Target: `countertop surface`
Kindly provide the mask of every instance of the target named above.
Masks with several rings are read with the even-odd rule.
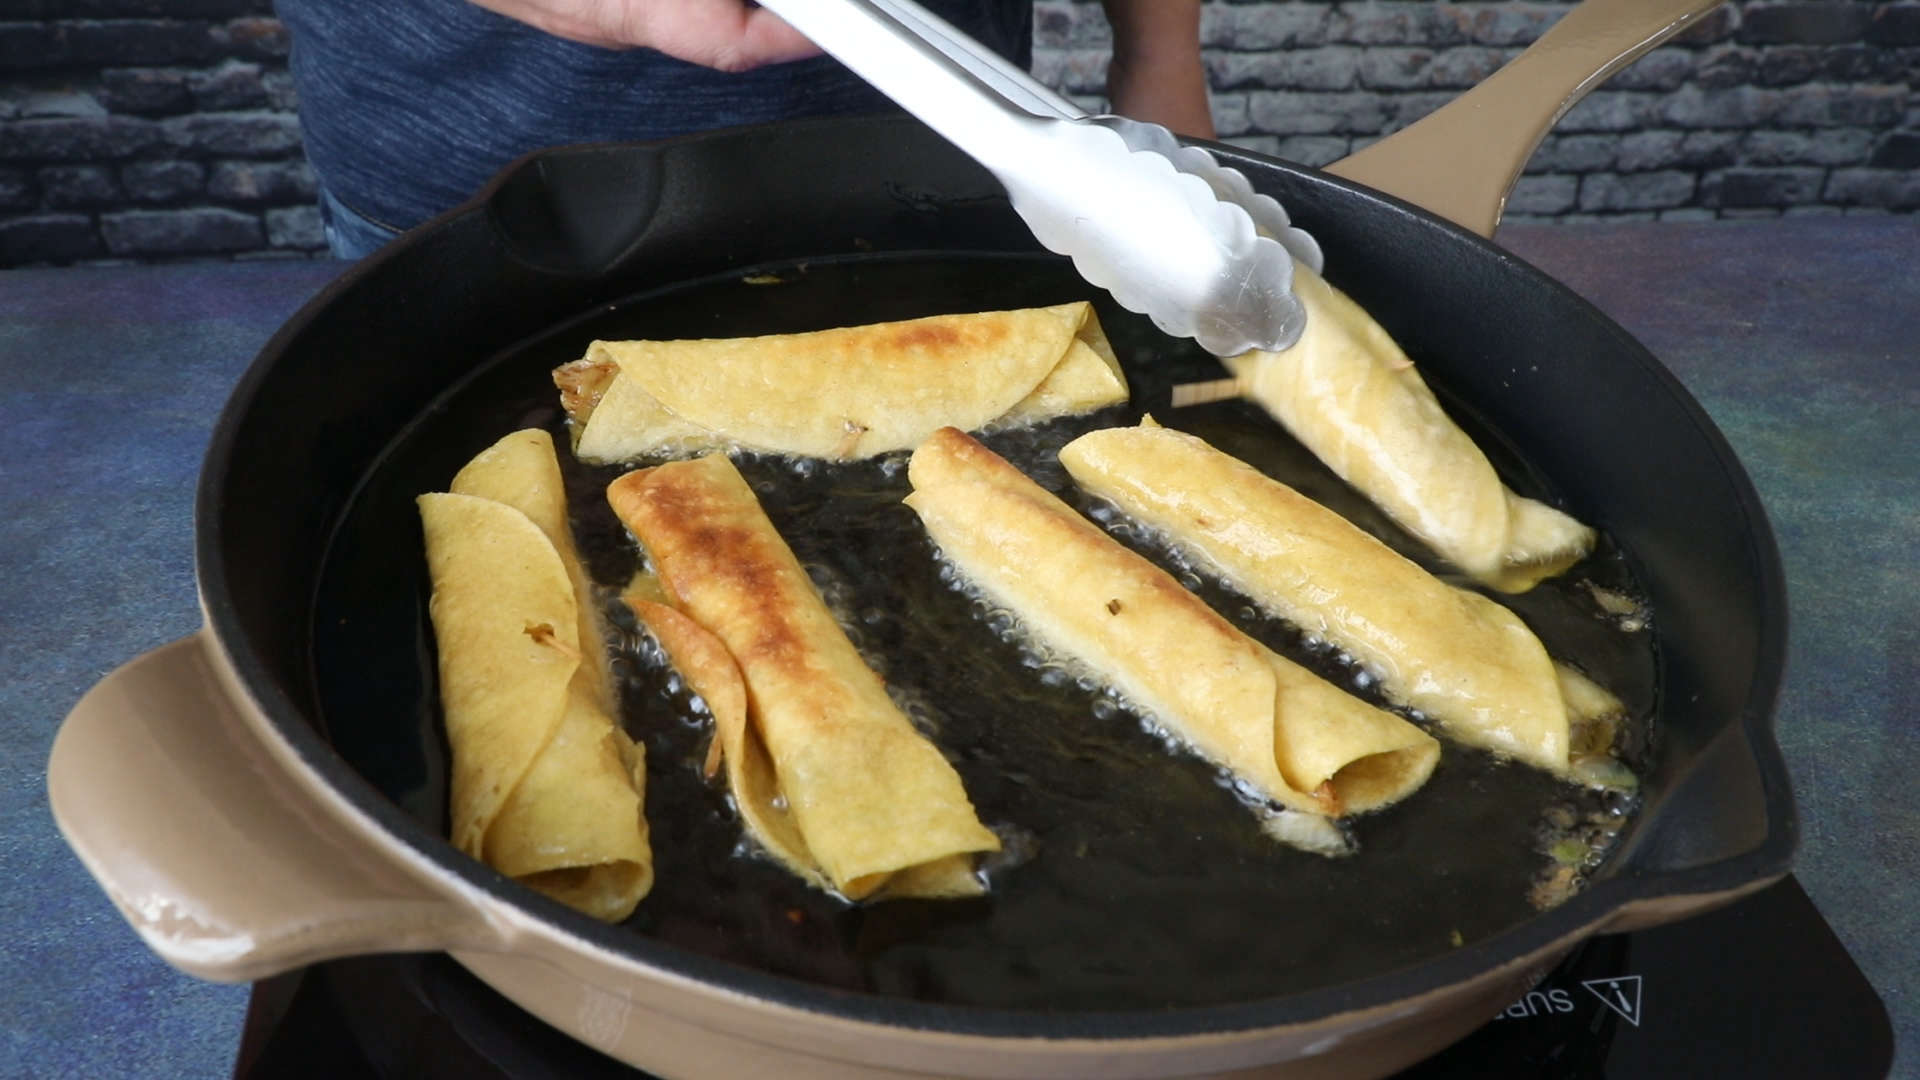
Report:
[[[199,622],[192,568],[192,506],[202,451],[228,390],[272,332],[344,265],[322,261],[0,271],[0,737],[0,863],[9,884],[0,897],[0,1077],[217,1077],[231,1072],[248,991],[178,975],[143,947],[60,838],[47,806],[45,765],[58,724],[79,697],[117,664],[195,630]],[[1789,586],[1793,630],[1777,729],[1794,782],[1804,833],[1795,873],[1885,1001],[1896,1029],[1895,1075],[1920,1077],[1920,815],[1910,776],[1920,756],[1920,577],[1914,557],[1920,513],[1920,227],[1913,219],[1846,217],[1690,225],[1650,224],[1509,227],[1497,239],[1606,311],[1667,364],[1719,425],[1753,477],[1779,539]]]

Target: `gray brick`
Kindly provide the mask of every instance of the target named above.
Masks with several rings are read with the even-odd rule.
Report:
[[[1670,92],[1687,82],[1694,75],[1695,53],[1691,50],[1668,47],[1653,50],[1610,78],[1607,85],[1617,90],[1638,90]]]
[[[1428,85],[1435,54],[1429,49],[1419,48],[1383,47],[1364,50],[1357,58],[1357,77],[1360,85],[1372,90],[1395,90],[1420,88]]]
[[[1666,96],[1637,92],[1608,90],[1603,88],[1590,93],[1564,115],[1556,128],[1563,132],[1618,132],[1636,129],[1645,126]]]
[[[1908,211],[1920,209],[1920,171],[1904,169],[1853,168],[1832,170],[1823,192],[1825,201],[1849,207],[1865,207]]]
[[[1619,137],[1609,134],[1549,136],[1535,152],[1528,163],[1528,171],[1544,173],[1584,173],[1608,170],[1614,166]]]
[[[263,73],[262,83],[267,95],[267,104],[269,108],[280,111],[293,111],[297,109],[298,103],[297,93],[291,74],[285,70],[274,70]]]
[[[1109,55],[1105,50],[1073,49],[1052,53],[1046,66],[1036,65],[1035,74],[1041,81],[1067,94],[1084,93],[1104,96]]]
[[[29,91],[18,99],[16,115],[21,118],[97,118],[106,116],[107,111],[92,93],[81,90],[65,89],[49,91]]]
[[[1910,82],[1920,77],[1920,47],[1893,47],[1863,44],[1828,47],[1820,51],[1820,63],[1817,77],[1839,82],[1872,82],[1887,83]]]
[[[1212,93],[1210,101],[1211,114],[1218,134],[1222,137],[1245,135],[1250,129],[1250,123],[1247,97],[1242,92]]]
[[[1728,40],[1738,32],[1742,20],[1740,4],[1724,3],[1698,17],[1688,26],[1671,39],[1673,45],[1691,47],[1709,45]]]
[[[1792,45],[1768,48],[1760,52],[1754,73],[1754,80],[1765,86],[1787,86],[1807,82],[1821,72],[1825,49],[1813,46]]]
[[[1522,175],[1509,195],[1505,214],[1542,215],[1558,215],[1576,207],[1580,178],[1570,175]]]
[[[185,152],[210,156],[268,156],[284,154],[301,146],[297,117],[288,114],[257,110],[251,111],[191,114],[162,121],[170,143]]]
[[[1357,93],[1311,93],[1284,91],[1260,91],[1248,94],[1251,131],[1259,133],[1292,134],[1348,134],[1380,131],[1386,121],[1385,108],[1381,100],[1372,95]]]
[[[101,97],[104,106],[115,112],[149,115],[167,115],[184,111],[194,105],[186,72],[178,69],[156,68],[108,68],[101,73],[102,88]]]
[[[1867,163],[1875,168],[1897,169],[1920,169],[1920,131],[1893,131],[1883,135]]]
[[[231,59],[210,70],[196,73],[187,81],[197,109],[212,111],[226,111],[262,108],[270,105],[269,95],[262,80],[262,69],[260,64]]]
[[[1355,49],[1337,46],[1297,51],[1283,50],[1252,53],[1216,53],[1206,57],[1212,84],[1222,89],[1343,90],[1354,86],[1360,52]]]
[[[1720,219],[1733,221],[1776,220],[1782,216],[1780,208],[1762,207],[1747,208],[1743,207],[1721,209],[1717,212]]]
[[[1316,46],[1328,43],[1331,7],[1321,3],[1261,3],[1257,4],[1205,4],[1202,9],[1201,32],[1203,47],[1242,50],[1261,50]]]
[[[179,255],[224,253],[261,247],[264,239],[260,221],[253,215],[222,208],[192,208],[176,210],[134,210],[102,215],[101,231],[109,251],[116,255]]]
[[[1102,9],[1096,4],[1076,3],[1065,0],[1040,0],[1034,4],[1034,37],[1036,50],[1043,48],[1083,47],[1093,45],[1108,47],[1111,43],[1111,31]]]
[[[1238,135],[1222,140],[1236,147],[1249,152],[1270,157],[1283,157],[1279,148],[1280,140],[1278,136],[1268,135]]]
[[[1695,169],[1719,168],[1734,164],[1737,160],[1741,131],[1691,131],[1686,133],[1681,143],[1678,159],[1674,162],[1676,166]]]
[[[24,169],[0,167],[0,209],[15,210],[31,209],[38,205],[39,195],[30,172]]]
[[[1866,34],[1866,41],[1876,45],[1920,45],[1920,3],[1890,3],[1877,6]]]
[[[0,266],[18,266],[43,263],[64,264],[101,253],[101,241],[90,217],[83,214],[40,214],[0,220]]]
[[[122,187],[135,204],[164,205],[185,201],[200,194],[205,188],[205,168],[197,162],[177,160],[134,161],[122,167],[120,178]]]
[[[1395,94],[1383,98],[1388,119],[1383,130],[1392,131],[1408,126],[1451,102],[1458,95],[1449,91],[1427,91]]]
[[[1664,124],[1685,128],[1714,128],[1753,127],[1768,123],[1780,108],[1781,95],[1789,92],[1746,87],[1708,92],[1689,85],[1662,100],[1656,113]]]
[[[1746,133],[1742,140],[1740,158],[1743,165],[1791,165],[1795,164],[1852,165],[1866,162],[1872,149],[1876,133],[1871,129],[1849,128],[1830,128],[1811,131],[1760,130]]]
[[[174,19],[115,19],[78,21],[59,24],[67,39],[67,63],[90,66],[181,64],[207,62],[219,53],[210,25],[205,22]]]
[[[1616,150],[1614,167],[1623,172],[1639,172],[1679,166],[1685,164],[1682,148],[1687,137],[1687,133],[1671,130],[1652,130],[1629,133],[1620,137]]]
[[[1604,173],[1589,174],[1580,181],[1579,206],[1582,211],[1647,211],[1671,208],[1687,204],[1694,196],[1695,178],[1690,172],[1674,171],[1657,171],[1624,175]]]
[[[1873,21],[1872,5],[1841,0],[1816,0],[1812,2],[1759,3],[1745,5],[1743,23],[1738,35],[1741,41],[1757,43],[1833,44],[1859,40],[1868,30]]]
[[[1517,49],[1467,45],[1445,49],[1435,57],[1429,71],[1429,85],[1436,88],[1450,88],[1463,90],[1477,85],[1495,72],[1517,54]]]
[[[313,251],[327,247],[321,218],[317,206],[298,207],[267,210],[264,216],[267,238],[270,245],[276,248],[295,248]]]
[[[0,160],[59,162],[78,162],[112,160],[129,157],[160,145],[163,141],[161,132],[154,122],[133,117],[110,116],[102,118],[50,118],[17,120],[0,123]]]
[[[1753,118],[1755,125],[1771,119],[1784,126],[1890,126],[1900,119],[1905,109],[1909,91],[1904,86],[1836,86],[1829,84],[1809,84],[1779,91],[1779,109],[1773,115]]]
[[[1684,207],[1676,209],[1660,211],[1657,216],[1657,220],[1664,223],[1704,223],[1716,220],[1717,216],[1716,212],[1710,209],[1695,207]]]
[[[1314,167],[1321,167],[1341,159],[1350,152],[1350,140],[1340,136],[1323,136],[1301,135],[1287,137],[1279,140],[1275,155],[1285,160]]]
[[[89,165],[61,165],[42,168],[38,174],[39,185],[46,204],[50,209],[88,209],[114,205],[122,195],[113,173],[107,168]]]
[[[1814,204],[1786,207],[1781,216],[1788,218],[1805,218],[1838,217],[1844,216],[1844,209],[1836,206]]]
[[[290,36],[278,19],[263,16],[237,18],[214,28],[211,36],[223,54],[245,59],[266,60],[282,60],[290,53]]]
[[[55,68],[71,63],[73,56],[68,26],[46,21],[20,21],[16,22],[0,22],[0,71],[11,73]]]
[[[1413,0],[1367,0],[1363,2],[1342,4],[1336,7],[1328,26],[1329,37],[1335,40],[1370,46],[1397,45],[1443,46],[1467,42],[1474,16],[1462,6]]]
[[[1783,167],[1771,168],[1737,167],[1706,174],[1700,182],[1700,201],[1704,205],[1725,209],[1786,206],[1818,198],[1826,174],[1826,169],[1814,167]]]
[[[1696,64],[1692,85],[1702,90],[1723,90],[1744,86],[1754,81],[1754,73],[1759,61],[1756,50],[1730,45],[1724,45],[1707,50]]]
[[[206,193],[221,203],[267,203],[282,204],[298,201],[311,201],[316,194],[315,178],[305,160],[276,162],[224,161],[213,166],[206,179]]]
[[[1476,43],[1498,45],[1524,45],[1534,41],[1569,9],[1567,5],[1517,2],[1463,5],[1473,11],[1469,24],[1469,38]]]
[[[170,18],[225,18],[248,14],[264,13],[271,10],[271,0],[55,0],[50,6],[69,18],[165,17]]]

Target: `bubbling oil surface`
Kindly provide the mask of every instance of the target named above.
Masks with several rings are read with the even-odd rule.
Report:
[[[933,1001],[1007,1008],[1098,1009],[1161,1008],[1258,999],[1389,971],[1511,928],[1553,898],[1549,878],[1570,889],[1605,857],[1633,805],[1450,743],[1430,783],[1402,804],[1346,825],[1355,855],[1333,859],[1281,845],[1231,777],[1182,748],[1076,666],[1031,645],[1012,616],[983,603],[953,577],[906,506],[905,454],[834,464],[737,453],[735,460],[862,655],[882,674],[904,711],[953,763],[981,816],[1006,847],[983,867],[992,888],[983,899],[850,904],[810,889],[752,848],[722,783],[701,775],[712,724],[704,709],[614,598],[644,558],[604,502],[604,487],[625,470],[575,462],[546,374],[597,337],[665,337],[776,332],[960,310],[1052,304],[1087,291],[1054,261],[938,257],[781,268],[776,287],[729,278],[619,304],[499,356],[400,439],[350,508],[323,575],[314,655],[323,712],[341,751],[401,805],[444,830],[446,752],[435,703],[424,569],[383,570],[403,557],[385,544],[418,492],[439,489],[469,454],[518,426],[546,426],[561,447],[576,535],[590,573],[605,589],[627,730],[648,749],[648,810],[657,883],[626,927],[691,951],[822,984]],[[1259,640],[1366,699],[1388,707],[1365,669],[1177,561],[1153,535],[1074,489],[1055,453],[1083,431],[1135,423],[1145,410],[1286,481],[1438,572],[1430,557],[1255,408],[1239,401],[1168,411],[1170,386],[1220,376],[1218,362],[1104,302],[1095,301],[1132,385],[1131,405],[985,437],[988,446],[1150,558]],[[1616,598],[1639,595],[1621,555],[1604,544],[1583,566],[1518,598],[1507,598],[1556,656],[1580,667],[1630,706],[1620,750],[1631,764],[1646,752],[1656,673],[1643,613],[1623,631]],[[1517,491],[1550,496],[1544,481],[1463,410],[1461,417]],[[394,723],[394,686],[415,709],[413,723]],[[381,694],[343,673],[374,669]]]

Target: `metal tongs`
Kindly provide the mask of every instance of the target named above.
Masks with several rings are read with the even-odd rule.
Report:
[[[1245,176],[1155,124],[1087,113],[911,0],[761,0],[762,4],[990,170],[1009,192],[1011,203],[1045,248],[1070,257],[1082,278],[1109,291],[1124,308],[1147,315],[1169,335],[1191,337],[1215,355],[1232,356],[1253,348],[1281,350],[1298,339],[1306,317],[1291,288],[1294,259],[1318,272],[1323,258],[1315,240],[1292,225],[1278,201],[1254,191]]]

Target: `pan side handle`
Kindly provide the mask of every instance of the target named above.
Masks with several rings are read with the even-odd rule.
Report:
[[[203,631],[140,656],[102,679],[71,711],[56,736],[47,770],[52,813],[66,840],[144,942],[170,964],[190,974],[217,981],[248,981],[329,958],[360,953],[502,947],[503,934],[469,906],[451,900],[451,888],[383,853],[345,821],[316,804],[307,785],[263,746],[216,675]]]
[[[1545,134],[1590,90],[1718,5],[1722,0],[1585,0],[1562,17],[1518,57],[1471,90],[1418,121],[1327,167],[1326,171],[1406,200],[1483,236],[1491,236],[1502,215],[1511,189]]]

